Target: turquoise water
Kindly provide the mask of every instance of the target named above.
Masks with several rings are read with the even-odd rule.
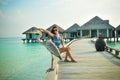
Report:
[[[51,56],[47,49],[43,46],[42,46],[38,43],[22,43],[24,42],[20,39],[22,38],[5,38],[3,39],[4,38],[0,39],[0,80],[45,80],[46,76],[46,71],[50,66]]]
[[[120,42],[108,42],[107,45],[116,49],[119,49],[120,51]]]

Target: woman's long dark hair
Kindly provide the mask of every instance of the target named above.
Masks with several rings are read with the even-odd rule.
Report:
[[[56,28],[58,27],[54,26],[51,31],[51,33],[55,34],[54,31],[55,27]]]
[[[51,29],[51,33],[55,34],[54,31],[55,28],[58,28],[55,26]],[[50,38],[53,40],[53,37]]]

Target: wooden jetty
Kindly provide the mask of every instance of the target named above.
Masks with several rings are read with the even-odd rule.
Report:
[[[58,61],[55,65],[57,64],[56,70],[52,72],[50,72],[47,76],[47,80],[119,80],[120,78],[120,59],[117,58],[105,51],[101,52],[96,52],[94,45],[91,41],[90,39],[83,39],[79,40],[75,42],[70,46],[72,50],[71,50],[73,57],[79,62],[75,63],[69,62]]]
[[[59,63],[59,69],[58,76],[58,80],[119,80],[120,78],[120,59],[118,59],[109,54],[110,53],[104,52],[96,52],[94,45],[94,44],[91,43],[89,39],[84,39],[77,41],[71,45],[72,53],[72,54],[74,57],[78,62],[79,63],[74,63],[68,62],[68,63],[61,61]]]

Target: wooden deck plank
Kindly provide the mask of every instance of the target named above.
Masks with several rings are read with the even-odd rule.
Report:
[[[59,64],[58,80],[119,80],[120,78],[120,59],[118,59],[109,54],[110,53],[104,52],[96,52],[96,51],[93,44],[90,41],[90,39],[83,39],[75,42],[70,46],[72,50],[72,54],[77,61],[78,61],[77,63],[67,62],[60,61]]]

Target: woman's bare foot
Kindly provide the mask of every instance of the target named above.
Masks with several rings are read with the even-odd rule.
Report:
[[[77,63],[77,61],[73,60],[70,61],[73,62]]]
[[[64,60],[64,62],[71,62],[68,60]]]

